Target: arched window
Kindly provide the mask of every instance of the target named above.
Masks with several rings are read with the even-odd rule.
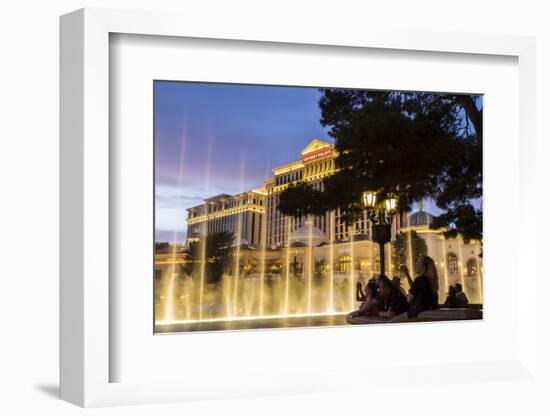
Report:
[[[447,268],[449,273],[452,274],[458,274],[458,260],[457,256],[453,253],[448,253],[447,256]]]
[[[477,276],[478,268],[476,259],[472,258],[470,258],[467,262],[467,276],[469,277],[473,277]]]

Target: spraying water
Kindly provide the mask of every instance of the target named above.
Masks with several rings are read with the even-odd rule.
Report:
[[[177,261],[177,244],[178,232],[175,230],[172,237],[173,244],[171,252],[171,257],[172,263],[169,268],[169,272],[164,277],[168,280],[167,285],[165,282],[165,290],[163,295],[163,299],[165,304],[164,313],[164,320],[169,321],[175,319],[175,285]],[[180,143],[180,148],[178,166],[178,177],[177,184],[179,189],[182,183],[184,174],[184,169],[185,151],[187,139],[187,120],[186,113],[184,113],[183,120],[183,124]]]
[[[309,315],[311,313],[312,305],[312,270],[314,265],[313,262],[313,239],[312,235],[313,229],[313,218],[308,218],[309,223],[307,227],[308,229],[308,245],[307,249],[308,253],[307,266],[308,274],[307,279],[307,311]]]
[[[411,233],[412,235],[412,230],[407,231],[407,250],[408,264],[409,272],[413,274],[415,273],[415,269],[414,265],[412,247],[412,238]],[[406,280],[407,284],[407,288],[409,286],[408,281],[409,280]]]
[[[329,257],[330,261],[329,268],[329,275],[330,279],[329,284],[329,304],[328,308],[329,312],[334,312],[335,307],[334,302],[334,214],[332,210],[329,215],[329,224],[330,228],[329,232],[330,244]]]
[[[205,277],[206,267],[207,227],[207,223],[203,223],[201,227],[200,236],[200,281],[199,304],[199,319],[202,319],[204,302],[204,295]],[[208,144],[206,169],[204,189],[207,191],[209,190],[210,182],[211,161],[212,149],[212,140],[209,140]]]
[[[286,247],[285,278],[284,301],[283,315],[288,315],[289,306],[290,286],[290,252],[291,244],[290,240],[291,228],[291,222],[289,218],[287,218],[287,243]]]
[[[354,251],[353,230],[353,225],[348,227],[348,231],[350,244],[350,256],[351,260],[349,274],[349,280],[348,284],[349,288],[349,310],[353,310],[355,305],[354,292],[354,273],[355,255]]]

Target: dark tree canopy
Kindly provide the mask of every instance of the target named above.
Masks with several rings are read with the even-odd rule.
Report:
[[[329,210],[340,208],[346,221],[353,221],[363,209],[359,201],[364,190],[378,190],[382,196],[390,192],[399,195],[399,211],[409,211],[413,203],[432,198],[445,213],[434,222],[434,227],[448,227],[447,237],[461,233],[465,239],[482,239],[481,210],[472,203],[482,197],[482,115],[481,98],[476,96],[427,93],[381,92],[354,90],[325,89],[319,103],[322,115],[321,123],[330,128],[329,133],[335,140],[337,173],[324,179],[324,191],[318,191],[303,183],[290,187],[281,194],[279,209],[285,215],[299,216],[309,214],[318,215]]]

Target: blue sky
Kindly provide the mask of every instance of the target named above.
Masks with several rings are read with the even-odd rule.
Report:
[[[320,112],[318,103],[321,93],[315,88],[302,88],[156,81],[154,85],[155,91],[155,109],[156,241],[184,241],[186,230],[186,208],[200,204],[204,198],[220,193],[232,194],[262,186],[263,180],[271,176],[271,168],[299,159],[298,154],[314,137],[331,142],[326,129],[320,125]]]

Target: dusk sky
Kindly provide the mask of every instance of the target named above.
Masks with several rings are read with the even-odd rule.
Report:
[[[321,93],[315,88],[301,88],[155,81],[155,94],[156,210],[156,241],[186,241],[186,208],[201,204],[203,199],[221,193],[232,194],[262,186],[264,180],[272,176],[272,168],[297,160],[301,151],[314,138],[332,142],[327,130],[320,125],[320,112],[318,103]]]
[[[321,93],[315,88],[159,81],[154,82],[155,151],[155,227],[156,241],[184,242],[186,238],[186,209],[201,204],[204,199],[221,193],[234,194],[263,186],[263,181],[272,176],[273,168],[299,159],[299,153],[315,138],[334,143],[328,134],[328,129],[321,126],[318,103]],[[441,212],[431,200],[424,200],[424,210],[437,215]]]

